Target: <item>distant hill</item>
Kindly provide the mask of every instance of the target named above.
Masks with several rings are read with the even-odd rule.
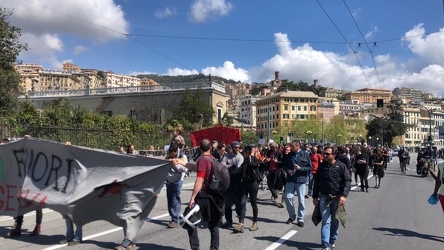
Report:
[[[207,82],[209,81],[209,77],[208,75],[200,74],[192,75],[170,76],[161,75],[153,74],[143,74],[141,75],[137,75],[138,78],[147,78],[151,79],[160,84],[186,83],[199,82]],[[211,76],[211,81],[219,83],[223,82],[226,83],[232,84],[237,83],[237,81],[231,80],[216,76]]]

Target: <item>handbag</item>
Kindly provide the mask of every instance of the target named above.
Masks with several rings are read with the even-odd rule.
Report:
[[[319,203],[316,207],[315,205],[314,211],[312,215],[312,220],[315,226],[317,226],[322,220],[322,218]]]

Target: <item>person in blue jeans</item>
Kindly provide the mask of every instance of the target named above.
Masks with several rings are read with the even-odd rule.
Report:
[[[74,230],[74,224],[70,217],[66,216],[64,216],[65,221],[67,230],[66,233],[66,238],[58,243],[62,245],[67,244],[69,245],[67,246],[72,246],[80,244],[82,241],[82,227],[77,227],[75,231]]]
[[[329,250],[333,249],[338,238],[339,222],[335,217],[336,212],[339,206],[344,206],[347,197],[350,191],[351,185],[351,178],[350,173],[346,165],[338,160],[336,161],[335,156],[337,152],[331,152],[333,151],[331,147],[327,147],[323,154],[323,161],[319,166],[314,179],[313,196],[313,202],[314,206],[320,206],[320,210],[322,219],[321,234],[321,242],[323,250]]]
[[[306,183],[308,179],[308,176],[312,170],[312,165],[311,160],[309,155],[306,150],[301,150],[301,145],[300,141],[292,141],[292,152],[290,152],[284,163],[284,169],[287,174],[287,180],[285,190],[287,211],[289,215],[289,218],[286,223],[288,224],[293,223],[297,218],[297,224],[300,228],[304,226],[304,221],[305,207],[304,200]],[[297,193],[298,199],[298,208],[297,217],[296,214],[293,199],[295,191]]]
[[[171,220],[168,225],[168,228],[174,228],[178,226],[178,222],[179,216],[181,212],[181,191],[183,183],[186,173],[188,169],[183,165],[177,164],[172,166],[167,176],[166,181],[166,185],[167,201],[168,211],[171,217]],[[186,164],[188,162],[186,156],[183,151],[178,148],[178,144],[173,143],[169,146],[167,159],[171,160],[174,159],[178,159],[182,162]]]

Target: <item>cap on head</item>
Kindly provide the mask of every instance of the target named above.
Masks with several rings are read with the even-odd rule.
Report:
[[[270,145],[271,148],[276,148],[277,144],[276,146],[276,143],[272,142]]]
[[[231,145],[233,148],[236,147],[240,147],[240,143],[237,141],[233,141],[231,144]]]

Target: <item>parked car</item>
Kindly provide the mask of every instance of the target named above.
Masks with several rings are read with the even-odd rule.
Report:
[[[398,155],[398,150],[392,150],[391,154],[393,158],[394,157]]]

